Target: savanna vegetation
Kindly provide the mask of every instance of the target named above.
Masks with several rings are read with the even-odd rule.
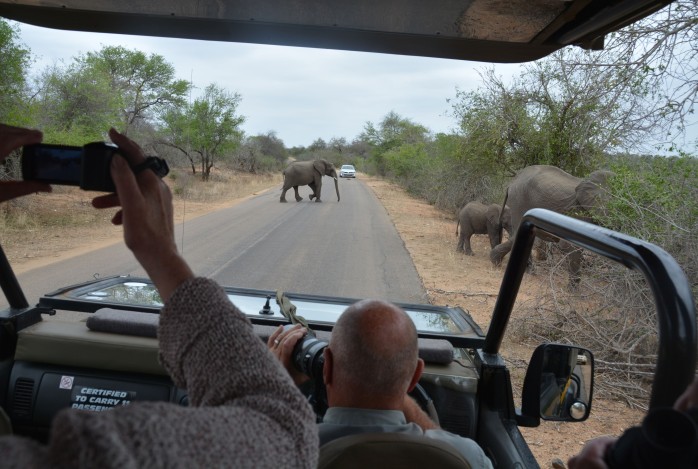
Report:
[[[216,170],[245,174],[279,173],[290,158],[302,160],[324,158],[338,166],[350,162],[360,171],[389,178],[439,208],[455,215],[460,207],[471,200],[501,203],[508,180],[519,170],[532,164],[551,164],[580,177],[600,168],[613,170],[608,203],[598,223],[660,245],[679,261],[698,294],[698,164],[692,148],[677,144],[691,120],[698,91],[698,0],[678,0],[652,17],[609,36],[602,52],[567,48],[537,62],[522,65],[517,76],[505,79],[486,67],[481,70],[479,86],[472,92],[457,88],[447,106],[454,123],[454,132],[434,134],[425,126],[389,110],[380,122],[367,122],[359,136],[316,140],[306,147],[287,148],[273,130],[261,135],[246,135],[242,129],[245,119],[237,110],[244,96],[211,82],[195,100],[189,99],[192,84],[180,78],[164,56],[108,46],[38,72],[31,69],[32,58],[12,24],[0,19],[0,122],[42,128],[46,141],[78,145],[104,138],[104,130],[112,125],[140,142],[148,151],[164,157],[173,169],[171,182],[176,194],[183,194],[191,181],[212,185],[221,179]],[[656,325],[653,300],[645,282],[638,275],[595,258],[585,258],[585,274],[579,289],[571,292],[555,273],[564,262],[553,252],[543,263],[540,277],[554,293],[529,306],[531,312],[518,325],[521,337],[581,343],[595,350],[602,393],[619,396],[636,406],[644,407],[656,355]],[[17,159],[10,159],[2,168],[2,178],[18,177]],[[10,204],[3,207],[3,226],[10,226],[16,213]],[[661,135],[653,151],[640,144]]]

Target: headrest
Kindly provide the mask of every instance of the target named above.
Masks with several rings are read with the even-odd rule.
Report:
[[[352,469],[357,467],[390,469],[395,468],[405,469],[431,467],[447,469],[470,469],[472,465],[461,452],[447,442],[424,436],[401,433],[364,433],[342,437],[331,441],[321,446],[318,464],[318,469]]]

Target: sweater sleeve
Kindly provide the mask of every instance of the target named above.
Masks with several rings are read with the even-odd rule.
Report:
[[[212,280],[197,278],[186,282],[177,289],[161,312],[160,324],[158,332],[160,359],[177,386],[187,389],[190,403],[195,406],[221,405],[235,399],[264,395],[286,401],[295,401],[299,407],[308,407],[304,399],[293,384],[288,374],[267,348],[260,338],[255,335],[247,318],[231,302],[222,288]]]
[[[99,413],[69,409],[63,410],[53,420],[48,446],[21,437],[0,437],[0,447],[6,467],[103,467],[107,468],[168,467],[315,467],[318,455],[318,435],[313,412],[286,372],[254,333],[248,320],[229,300],[224,291],[214,281],[198,278],[187,281],[176,290],[161,313],[159,336],[160,358],[176,385],[186,389],[190,399],[190,407],[164,402],[139,402]]]

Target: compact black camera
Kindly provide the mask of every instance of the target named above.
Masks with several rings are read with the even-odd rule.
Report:
[[[110,173],[110,165],[112,156],[119,148],[115,145],[103,142],[92,142],[82,147],[50,144],[43,144],[25,145],[21,160],[22,174],[23,180],[33,180],[52,184],[78,186],[84,190],[114,192],[115,188]]]

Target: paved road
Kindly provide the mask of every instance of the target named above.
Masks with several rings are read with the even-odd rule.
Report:
[[[354,298],[372,297],[411,303],[425,303],[427,297],[410,257],[385,210],[370,190],[360,179],[352,180],[339,179],[342,201],[337,203],[331,179],[325,177],[323,203],[308,202],[308,187],[301,188],[302,202],[279,203],[279,190],[272,189],[233,207],[205,215],[176,228],[177,240],[185,257],[197,274],[214,278],[222,285]],[[18,277],[30,304],[34,304],[40,295],[66,285],[82,282],[93,278],[120,274],[145,275],[122,243],[118,244],[24,273]],[[294,200],[290,192],[286,199]]]

